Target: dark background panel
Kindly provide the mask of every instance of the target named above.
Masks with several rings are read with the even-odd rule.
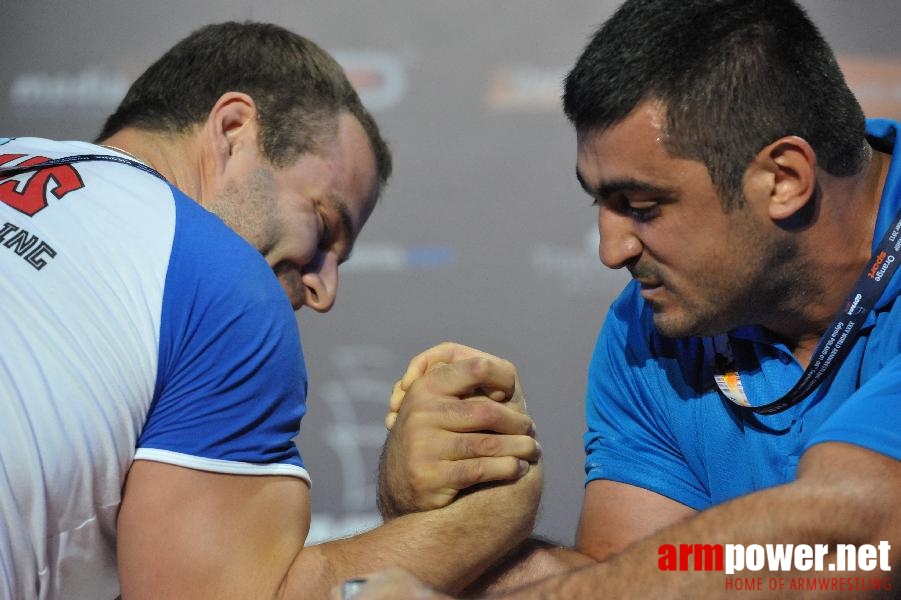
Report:
[[[299,443],[314,480],[312,540],[347,534],[377,522],[374,499],[375,470],[384,432],[382,424],[389,389],[412,355],[441,340],[454,339],[509,358],[518,364],[546,458],[547,490],[538,532],[571,543],[581,501],[583,408],[586,365],[606,308],[628,278],[602,268],[597,259],[596,213],[574,179],[575,140],[559,109],[560,82],[592,31],[616,7],[613,1],[465,0],[452,2],[401,0],[366,1],[210,0],[189,2],[157,1],[72,0],[68,3],[43,1],[4,5],[4,29],[0,39],[0,136],[33,135],[64,139],[92,139],[133,78],[175,42],[200,25],[229,19],[273,21],[312,38],[340,59],[381,125],[395,153],[396,174],[342,273],[339,301],[331,314],[298,313],[311,379],[308,413]],[[806,0],[804,4],[839,54],[850,82],[870,115],[901,117],[901,8],[896,0]]]

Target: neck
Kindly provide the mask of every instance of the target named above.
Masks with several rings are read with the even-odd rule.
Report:
[[[802,291],[792,300],[793,306],[764,326],[784,340],[802,366],[806,367],[820,339],[829,327],[849,296],[856,281],[870,259],[876,219],[891,156],[874,150],[866,166],[861,173],[852,177],[838,178],[823,174],[819,177],[822,193],[816,220],[804,234],[806,251],[802,267],[810,275],[808,289]]]
[[[155,169],[170,183],[199,202],[203,197],[203,174],[202,161],[195,136],[189,134],[164,134],[133,128],[126,128],[99,142],[100,144],[125,153]]]

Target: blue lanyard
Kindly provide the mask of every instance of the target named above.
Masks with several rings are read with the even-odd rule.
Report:
[[[101,161],[114,162],[131,166],[150,174],[164,181],[167,181],[160,173],[151,167],[143,163],[127,158],[115,155],[95,154],[88,154],[84,155],[75,155],[51,159],[37,164],[25,166],[18,165],[10,166],[6,166],[0,165],[0,175],[5,178],[35,170],[57,166],[89,161]]]
[[[781,412],[798,403],[815,390],[822,382],[830,370],[841,363],[860,334],[862,325],[888,284],[901,261],[901,210],[899,210],[892,225],[884,235],[855,284],[843,307],[839,312],[816,348],[809,364],[799,380],[785,396],[773,402],[760,406],[751,406],[744,392],[739,373],[731,365],[714,374],[717,385],[726,397],[735,404],[758,414],[769,415]]]

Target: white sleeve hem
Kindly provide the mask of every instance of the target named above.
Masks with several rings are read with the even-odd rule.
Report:
[[[308,471],[304,468],[296,465],[277,463],[260,464],[207,458],[160,449],[148,448],[138,448],[134,456],[134,460],[146,460],[165,463],[198,470],[219,473],[242,475],[280,475],[296,477],[302,479],[311,485],[311,480]]]

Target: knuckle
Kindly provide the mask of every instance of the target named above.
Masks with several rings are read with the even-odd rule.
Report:
[[[492,367],[492,360],[483,356],[473,358],[469,360],[468,367],[471,375],[479,381],[488,375]]]
[[[485,428],[490,430],[496,427],[501,421],[503,416],[500,405],[493,403],[481,402],[473,405],[472,409],[479,423]]]
[[[506,371],[510,371],[514,376],[518,376],[518,371],[514,363],[506,359],[499,358],[500,364],[502,368]]]
[[[436,358],[453,355],[454,352],[457,345],[453,342],[445,340],[427,350],[420,355],[426,360],[429,361],[435,360]]]
[[[435,401],[436,395],[429,389],[429,380],[426,376],[414,382],[404,396],[399,406],[400,410],[410,413],[420,413],[426,411],[431,404]]]
[[[496,456],[501,452],[503,444],[501,440],[497,436],[487,435],[478,440],[477,445],[477,451],[480,456]]]
[[[408,474],[408,479],[410,483],[410,487],[417,493],[421,493],[428,489],[433,479],[431,473],[433,470],[422,465],[412,466]]]
[[[500,465],[501,476],[504,478],[514,478],[519,473],[520,467],[520,461],[516,457],[508,456],[500,459]]]

